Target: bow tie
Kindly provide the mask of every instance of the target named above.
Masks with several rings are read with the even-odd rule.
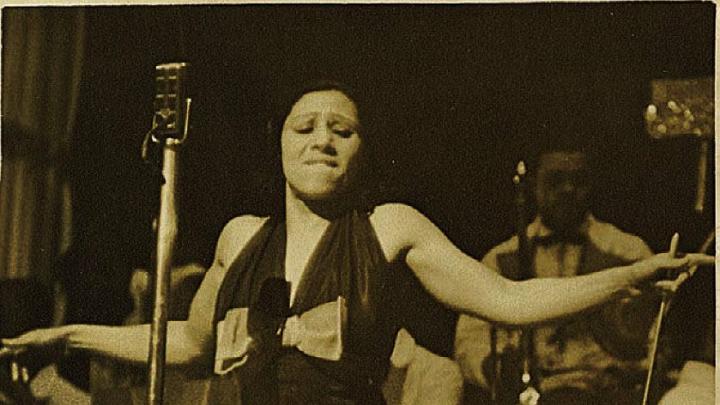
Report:
[[[310,356],[335,361],[340,359],[342,352],[342,330],[347,316],[345,299],[339,296],[336,301],[322,304],[303,313],[278,320],[278,316],[257,310],[251,311],[247,308],[236,308],[228,311],[224,320],[217,324],[217,340],[214,370],[216,374],[223,375],[237,368],[242,372],[252,373],[262,367],[282,347],[293,347]]]
[[[587,237],[581,233],[575,232],[567,234],[562,234],[554,232],[550,234],[542,236],[536,236],[532,238],[532,240],[536,246],[549,246],[560,243],[582,245],[587,241]]]

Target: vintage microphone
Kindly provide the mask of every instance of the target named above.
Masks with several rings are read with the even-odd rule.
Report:
[[[162,181],[160,193],[160,205],[157,224],[156,259],[156,270],[154,276],[154,301],[150,341],[150,362],[148,370],[147,404],[163,404],[164,373],[167,337],[168,307],[168,300],[170,285],[170,275],[177,231],[176,191],[177,183],[178,152],[188,133],[191,99],[186,97],[187,63],[168,63],[156,65],[156,94],[154,102],[154,114],[152,127],[146,136],[142,146],[142,158],[148,160],[148,146],[151,141],[162,146]]]

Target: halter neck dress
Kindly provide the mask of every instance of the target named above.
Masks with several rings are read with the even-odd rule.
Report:
[[[334,302],[340,297],[345,300],[347,317],[342,329],[342,353],[339,360],[327,360],[308,355],[294,347],[285,347],[278,333],[263,333],[262,363],[250,373],[231,372],[215,379],[219,382],[209,393],[210,403],[275,404],[383,404],[381,386],[387,373],[396,335],[401,323],[392,307],[396,305],[393,301],[396,269],[386,260],[367,213],[353,209],[329,224],[309,260],[296,290],[294,301],[290,307],[284,267],[286,232],[285,221],[271,217],[263,224],[229,268],[219,290],[214,319],[216,327],[233,308],[249,308],[248,329],[253,329],[253,314],[266,314],[272,325],[270,331],[280,331],[286,318],[302,314],[322,304]]]

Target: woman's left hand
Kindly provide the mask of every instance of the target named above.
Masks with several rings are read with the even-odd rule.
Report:
[[[669,253],[661,253],[644,260],[636,263],[637,274],[639,281],[652,281],[655,287],[665,293],[674,293],[685,281],[691,277],[699,266],[707,266],[714,265],[716,257],[698,253],[687,254],[682,257],[675,257]]]

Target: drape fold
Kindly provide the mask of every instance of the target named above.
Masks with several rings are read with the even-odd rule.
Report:
[[[2,142],[0,170],[0,278],[38,277],[49,280],[53,261],[69,246],[72,232],[71,191],[66,174],[75,122],[85,42],[85,21],[83,8],[23,7],[7,7],[3,9],[2,90]]]

